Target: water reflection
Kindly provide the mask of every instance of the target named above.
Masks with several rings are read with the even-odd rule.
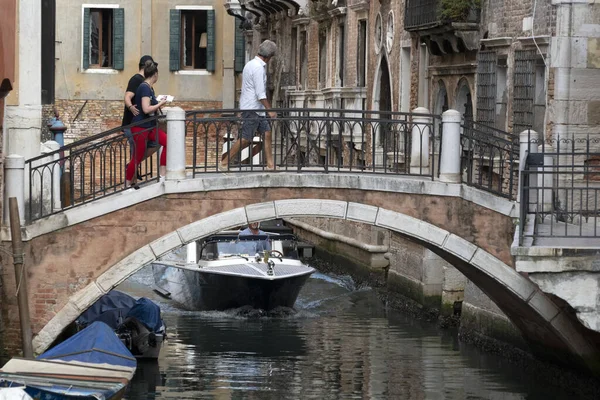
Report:
[[[249,316],[238,312],[182,312],[162,303],[170,337],[157,363],[141,363],[127,395],[128,400],[169,398],[186,399],[220,398],[229,399],[295,399],[299,398],[332,399],[361,398],[384,399],[571,399],[573,395],[542,381],[497,357],[482,354],[470,347],[459,343],[452,332],[438,330],[435,325],[412,319],[394,311],[385,309],[372,290],[357,290],[347,278],[340,279],[314,274],[300,294],[297,313],[275,317]]]

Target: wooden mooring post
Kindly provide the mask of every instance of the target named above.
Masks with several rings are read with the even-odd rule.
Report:
[[[33,358],[32,334],[28,301],[27,284],[27,275],[24,263],[23,245],[22,240],[20,219],[17,198],[11,197],[9,200],[10,224],[12,245],[13,249],[13,260],[15,272],[18,306],[20,322],[23,354],[24,358]]]

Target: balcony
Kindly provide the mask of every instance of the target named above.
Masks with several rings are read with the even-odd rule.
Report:
[[[478,49],[481,0],[405,0],[405,11],[404,30],[416,32],[428,45],[432,54],[437,55],[456,53]]]

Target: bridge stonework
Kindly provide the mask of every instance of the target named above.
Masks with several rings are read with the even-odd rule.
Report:
[[[596,351],[580,331],[574,318],[559,308],[534,284],[514,270],[510,249],[514,231],[514,204],[460,184],[448,184],[419,179],[367,176],[277,173],[273,174],[217,174],[197,179],[164,182],[121,193],[52,216],[24,228],[25,258],[29,281],[28,285],[35,350],[40,353],[51,344],[65,327],[98,298],[141,268],[169,251],[218,231],[254,221],[283,217],[309,216],[347,219],[372,224],[393,230],[428,247],[453,264],[487,294],[518,327],[534,351],[567,356],[580,363]],[[12,259],[3,256],[4,284],[3,291],[5,323],[8,327],[5,337],[10,348],[17,349],[20,340],[14,276],[10,275]],[[8,232],[3,230],[3,246],[8,249]]]

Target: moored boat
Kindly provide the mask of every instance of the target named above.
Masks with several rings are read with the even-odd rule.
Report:
[[[293,307],[301,289],[314,270],[297,259],[297,237],[288,234],[244,235],[230,232],[211,236],[200,242],[196,262],[185,262],[161,260],[153,263],[153,271],[158,293],[168,296],[188,310],[223,310],[248,306],[258,309],[269,310],[279,307]]]
[[[114,400],[121,399],[129,382],[135,373],[137,361],[108,325],[101,322],[95,322],[62,343],[44,353],[35,359],[12,358],[0,370],[0,387],[21,387],[30,397],[48,400],[79,399],[106,399]]]
[[[76,329],[80,330],[97,320],[103,322],[113,329],[118,336],[135,357],[156,359],[159,355],[163,342],[167,336],[166,327],[161,317],[161,311],[159,306],[150,300],[144,297],[137,300],[123,292],[112,290],[99,299],[75,320]]]

